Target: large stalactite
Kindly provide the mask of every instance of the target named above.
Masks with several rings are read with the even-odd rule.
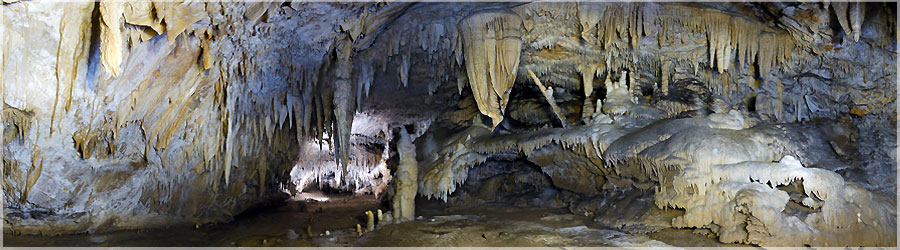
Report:
[[[460,21],[459,26],[459,36],[470,86],[481,113],[491,118],[494,128],[503,120],[503,113],[508,103],[511,90],[516,78],[522,44],[521,36],[524,30],[521,18],[510,10],[485,10],[471,15]]]

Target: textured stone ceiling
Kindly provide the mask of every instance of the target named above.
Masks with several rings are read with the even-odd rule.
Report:
[[[466,181],[469,168],[503,155],[537,164],[556,187],[582,195],[629,189],[653,190],[656,207],[685,211],[665,226],[710,228],[720,241],[764,245],[883,245],[896,242],[896,3],[468,3],[126,2],[109,1],[67,3],[5,0],[2,9],[0,78],[4,227],[20,233],[52,234],[225,221],[255,204],[280,197],[280,186],[316,183],[350,191],[381,194],[390,187],[397,168],[418,170],[397,176],[420,195],[445,199]],[[793,201],[810,209],[806,215],[786,214],[784,205]],[[803,180],[798,198],[779,188]]]

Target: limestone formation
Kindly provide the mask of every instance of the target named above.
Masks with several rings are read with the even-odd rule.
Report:
[[[395,182],[395,194],[393,200],[393,209],[394,221],[399,223],[415,219],[415,199],[418,188],[418,184],[417,180],[418,174],[418,165],[416,161],[416,155],[414,146],[412,143],[413,139],[406,129],[402,127],[398,144],[398,151],[400,154],[400,161],[397,172]]]
[[[62,2],[5,0],[0,8],[0,142],[5,233],[43,235],[115,231],[226,222],[250,208],[318,188],[372,196],[381,204],[391,204],[391,212],[367,211],[365,221],[350,222],[337,236],[352,230],[377,232],[392,222],[415,221],[415,197],[436,198],[448,206],[509,201],[496,197],[536,195],[518,204],[568,209],[613,229],[640,235],[669,228],[691,229],[722,242],[767,246],[896,246],[897,3],[658,3],[652,2],[390,3],[138,1]]]
[[[534,74],[534,73],[529,70],[528,74],[539,88],[542,94],[545,98],[548,104],[550,105],[553,112],[559,120],[563,128],[567,127],[566,121],[560,113],[560,110],[556,103],[555,99],[553,97],[553,93],[552,89],[547,89],[541,82]]]
[[[481,113],[491,118],[494,129],[503,119],[503,115],[509,100],[509,96],[516,78],[522,44],[522,36],[524,31],[522,19],[510,10],[485,10],[473,14],[461,20],[458,24],[462,46],[469,83]]]
[[[374,213],[371,211],[366,211],[367,222],[366,223],[366,232],[370,232],[374,230],[375,226],[374,218],[375,220]]]

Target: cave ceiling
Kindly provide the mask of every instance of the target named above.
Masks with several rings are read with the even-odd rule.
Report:
[[[722,242],[774,245],[896,243],[896,3],[839,2],[695,3],[541,2],[485,3],[140,2],[52,2],[3,0],[0,45],[0,86],[4,208],[14,215],[50,210],[50,220],[24,216],[5,220],[3,227],[29,234],[98,231],[168,225],[176,222],[203,223],[223,221],[280,191],[277,187],[300,174],[340,189],[381,194],[390,185],[398,148],[403,166],[413,166],[418,195],[445,200],[466,180],[471,167],[505,156],[539,165],[553,185],[578,194],[624,189],[654,190],[656,207],[685,210],[669,227],[709,227]],[[799,202],[815,211],[802,218],[782,213],[787,202]],[[771,186],[789,185],[801,179],[805,191],[799,199]],[[741,211],[722,209],[737,204]]]

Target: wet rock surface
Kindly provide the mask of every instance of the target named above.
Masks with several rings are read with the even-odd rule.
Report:
[[[32,1],[3,1],[0,34],[0,165],[3,175],[4,232],[26,235],[91,233],[90,237],[59,236],[60,245],[101,244],[156,244],[117,230],[151,230],[188,225],[183,232],[205,240],[179,239],[187,245],[388,245],[378,230],[355,240],[357,222],[337,218],[354,212],[334,210],[338,227],[320,231],[324,238],[294,227],[240,234],[237,228],[269,219],[235,219],[239,214],[278,215],[292,212],[291,206],[262,213],[245,211],[318,188],[374,196],[374,202],[405,201],[384,211],[428,230],[395,229],[434,240],[402,244],[452,244],[440,235],[468,242],[491,237],[468,232],[493,229],[501,243],[528,245],[515,236],[551,231],[543,242],[554,245],[656,244],[639,237],[681,235],[686,227],[720,242],[773,246],[891,246],[896,244],[897,3],[482,3],[124,2],[110,1],[71,3]],[[469,211],[445,214],[422,211],[436,221],[412,220],[416,198],[438,199],[458,208],[501,204],[558,209],[593,218],[593,222],[625,233],[625,244],[606,237],[615,233],[567,224],[559,231],[539,219],[512,221],[523,230],[512,230],[498,221]],[[436,228],[456,226],[468,231],[449,232]]]
[[[315,247],[386,246],[404,247],[415,246],[493,247],[498,246],[540,247],[555,246],[660,247],[671,246],[669,240],[681,244],[713,246],[722,246],[701,235],[684,235],[678,231],[666,231],[653,234],[627,233],[593,223],[591,217],[572,214],[561,208],[522,207],[500,205],[447,207],[443,204],[432,202],[422,202],[417,212],[421,217],[405,223],[381,225],[371,232],[358,236],[354,227],[357,223],[364,223],[363,211],[379,208],[379,204],[370,197],[319,194],[318,198],[330,197],[328,201],[317,202],[311,199],[304,201],[290,201],[282,206],[258,209],[237,217],[233,222],[203,226],[196,228],[188,225],[159,230],[126,231],[85,235],[73,235],[48,237],[4,235],[4,246],[44,246],[119,247],[138,246],[169,247],[177,246],[260,247]]]

